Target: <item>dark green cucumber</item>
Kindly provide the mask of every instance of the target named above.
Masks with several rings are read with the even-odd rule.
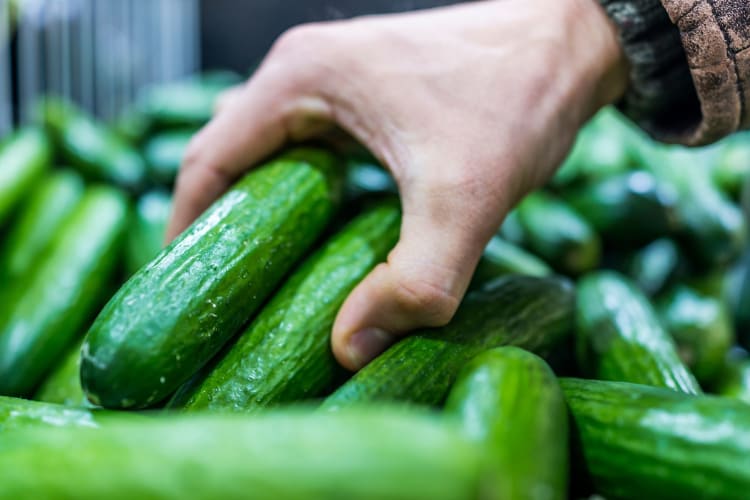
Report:
[[[184,158],[185,152],[189,143],[196,131],[192,129],[163,132],[149,139],[143,146],[143,155],[149,171],[150,178],[156,182],[167,185],[171,185],[174,181]]]
[[[126,272],[131,275],[154,259],[164,247],[165,232],[172,206],[172,196],[168,193],[157,189],[146,193],[140,197],[136,204],[135,214],[132,222],[127,232],[125,251],[125,262]]]
[[[79,203],[58,229],[48,249],[32,269],[19,280],[15,280],[7,291],[0,309],[0,395],[28,396],[60,359],[100,305],[105,302],[109,284],[119,261],[119,252],[128,218],[128,202],[124,193],[114,188],[99,186],[88,189]]]
[[[452,321],[446,326],[418,331],[395,344],[358,372],[324,401],[324,407],[333,408],[376,401],[404,401],[436,406],[443,402],[460,369],[471,359],[486,349],[506,345],[516,345],[542,354],[564,341],[573,326],[574,290],[569,281],[558,277],[540,278],[521,276],[507,276],[467,295]]]
[[[81,372],[83,388],[92,402],[105,407],[138,408],[152,405],[164,399],[211,359],[225,343],[237,333],[280,282],[286,273],[315,241],[333,215],[340,195],[342,175],[334,157],[323,150],[296,149],[247,174],[147,266],[140,269],[107,304],[90,329],[83,346]]]
[[[17,220],[11,228],[5,241],[0,259],[0,274],[10,277],[20,276],[36,263],[40,254],[47,248],[57,228],[74,209],[84,193],[83,178],[71,171],[59,171],[52,174],[38,184],[20,210]]]
[[[251,411],[274,405],[318,396],[322,391],[331,386],[340,368],[330,349],[330,333],[339,308],[352,289],[379,263],[383,261],[398,239],[400,224],[400,211],[396,203],[385,203],[371,209],[353,220],[296,270],[209,374],[192,392],[185,405],[188,410],[212,409]]]
[[[67,429],[73,427],[98,427],[97,413],[87,409],[71,408],[55,404],[33,401],[11,397],[0,396],[0,442],[4,441],[12,434],[24,429],[30,429],[33,433],[45,427],[59,427]]]
[[[518,215],[527,238],[529,248],[559,271],[573,275],[577,275],[597,267],[601,257],[601,243],[599,237],[593,227],[567,204],[547,193],[539,191],[528,195],[518,206]]]
[[[663,290],[676,277],[680,270],[682,262],[680,249],[673,240],[666,238],[660,238],[647,245],[634,254],[629,264],[629,276],[647,296],[653,296]]]
[[[92,180],[113,183],[130,191],[139,191],[146,181],[146,166],[139,153],[116,133],[69,103],[51,99],[44,102],[41,108],[42,119],[56,145],[63,160],[79,170],[84,176]]]
[[[345,194],[347,199],[356,199],[365,195],[373,194],[392,193],[397,193],[397,187],[393,178],[386,170],[373,159],[369,158],[363,158],[352,156],[346,160],[347,171],[345,185]]]
[[[728,355],[721,370],[711,386],[712,391],[722,396],[741,400],[750,404],[750,357],[747,352],[739,348],[731,350]]]
[[[674,342],[667,331],[661,325],[653,308],[646,298],[628,279],[613,271],[599,271],[586,276],[578,283],[577,298],[577,352],[580,365],[585,373],[599,379],[637,383],[664,387],[691,394],[699,394],[701,390],[697,382],[679,357]]]
[[[80,377],[80,354],[82,341],[75,344],[61,360],[42,384],[36,394],[34,399],[39,401],[58,404],[71,407],[90,407],[91,405],[88,401],[81,386]]]
[[[510,243],[514,244],[521,247],[526,247],[528,243],[528,239],[525,231],[518,214],[518,210],[514,209],[507,214],[497,234]]]
[[[489,454],[497,471],[494,497],[510,500],[519,499],[561,500],[567,498],[568,467],[568,417],[564,399],[557,378],[545,361],[532,353],[516,347],[502,347],[483,352],[463,368],[451,390],[446,403],[446,411],[457,416],[465,433],[492,450]]]
[[[275,411],[249,418],[232,415],[195,415],[167,418],[111,418],[97,429],[37,429],[3,435],[0,441],[0,467],[3,477],[0,499],[35,498],[74,498],[82,500],[146,498],[207,500],[216,499],[333,499],[404,500],[418,498],[434,500],[468,500],[478,498],[482,479],[483,454],[480,448],[468,440],[449,422],[437,415],[374,408],[363,411],[330,414],[309,412]]]
[[[0,226],[4,223],[10,214],[33,188],[37,181],[41,178],[51,161],[52,149],[46,136],[39,129],[27,128],[17,132],[3,143],[0,149]]]
[[[584,185],[578,188],[566,191],[564,198],[605,240],[620,244],[636,244],[645,242],[666,234],[670,234],[678,227],[675,209],[677,194],[671,185],[657,179],[653,174],[643,171],[634,171],[603,178]]]
[[[680,357],[695,375],[702,385],[709,385],[722,368],[729,349],[734,344],[735,336],[730,314],[726,305],[722,299],[703,294],[684,285],[676,287],[659,300],[657,309],[662,323],[675,340]]]
[[[633,498],[674,499],[697,498],[745,499],[750,488],[750,405],[726,398],[689,395],[661,388],[625,383],[572,379],[562,379],[561,384],[574,424],[574,441],[581,449],[585,468],[591,478],[596,491],[607,498]]]
[[[490,241],[486,247],[475,271],[472,281],[471,288],[475,288],[503,275],[514,274],[542,277],[552,275],[553,271],[546,263],[534,255],[496,235]]]

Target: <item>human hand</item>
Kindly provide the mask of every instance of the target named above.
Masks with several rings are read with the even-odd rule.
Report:
[[[174,238],[236,179],[251,166],[286,143],[313,138],[339,127],[368,148],[391,172],[398,184],[404,213],[400,241],[384,262],[356,287],[340,309],[332,333],[332,348],[340,363],[351,370],[360,368],[400,336],[418,327],[443,325],[451,319],[464,293],[484,247],[512,206],[531,190],[546,181],[566,155],[580,126],[599,108],[619,98],[627,85],[627,69],[614,26],[594,0],[493,0],[406,14],[370,17],[296,27],[280,37],[252,79],[224,99],[215,117],[192,141],[177,181],[174,210],[167,237]]]

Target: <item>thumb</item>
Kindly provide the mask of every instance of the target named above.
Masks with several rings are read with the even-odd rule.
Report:
[[[439,205],[430,211],[430,203],[421,205],[421,212],[410,211],[405,201],[400,241],[390,254],[386,263],[380,264],[354,289],[340,309],[332,331],[332,347],[337,360],[349,370],[358,370],[387,348],[400,336],[420,327],[443,326],[452,318],[464,294],[485,245],[494,231],[481,229],[487,225],[487,217],[479,223],[466,218],[468,210],[454,210]],[[492,214],[491,219],[500,219],[501,214]]]

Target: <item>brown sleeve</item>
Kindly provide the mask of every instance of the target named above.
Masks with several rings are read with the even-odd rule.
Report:
[[[661,0],[672,22],[678,28],[700,105],[700,116],[664,134],[664,138],[692,145],[699,145],[709,143],[740,129],[750,128],[750,0]]]

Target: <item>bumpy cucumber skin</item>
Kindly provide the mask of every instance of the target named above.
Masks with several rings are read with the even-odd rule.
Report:
[[[41,177],[51,162],[52,150],[48,140],[42,131],[32,128],[27,128],[19,131],[4,143],[0,151],[0,226],[4,223],[11,212]]]
[[[317,396],[332,383],[340,369],[330,350],[330,334],[338,309],[351,291],[376,265],[384,260],[397,241],[400,227],[400,212],[396,204],[389,203],[372,209],[351,222],[295,271],[206,378],[195,390],[184,406],[190,410],[212,409],[249,412],[273,405]]]
[[[116,408],[143,408],[161,401],[198,370],[244,325],[293,265],[314,242],[334,213],[341,191],[340,172],[333,156],[323,150],[297,149],[249,173],[149,264],[137,272],[110,300],[92,326],[83,345],[81,371],[82,385],[90,400],[97,405]]]
[[[608,498],[649,498],[670,499],[703,498],[745,499],[750,488],[750,405],[726,398],[688,395],[666,389],[626,383],[573,379],[560,379],[574,425],[574,437],[581,449],[585,466],[598,493]]]
[[[38,265],[22,278],[13,282],[0,311],[0,394],[14,396],[28,396],[61,357],[95,312],[96,307],[104,301],[103,295],[115,271],[124,232],[129,216],[129,205],[125,194],[114,188],[97,186],[88,189],[80,202],[58,230],[48,250],[40,258]]]
[[[601,256],[601,241],[592,226],[566,203],[544,192],[538,191],[528,195],[517,208],[519,218],[523,227],[529,247],[535,254],[541,257],[558,270],[571,275],[577,275],[595,268],[599,263]]]
[[[5,441],[11,434],[25,429],[29,429],[34,432],[45,427],[61,427],[65,428],[80,427],[98,427],[99,421],[96,413],[88,409],[70,408],[59,405],[11,397],[0,396],[0,442]]]
[[[481,353],[462,369],[448,396],[445,410],[457,417],[467,435],[488,447],[496,469],[496,498],[517,499],[561,500],[567,497],[568,470],[568,417],[564,399],[556,377],[544,360],[529,352],[516,347],[501,347]]]
[[[573,326],[574,290],[569,281],[558,277],[540,278],[521,276],[508,276],[491,283],[480,289],[467,295],[452,321],[447,326],[418,331],[398,342],[358,372],[324,401],[323,408],[333,408],[377,401],[404,401],[436,406],[443,402],[458,373],[465,363],[484,350],[505,345],[516,345],[533,351],[542,353],[564,341]]]
[[[35,400],[50,403],[58,404],[71,407],[90,407],[92,406],[86,397],[81,386],[80,377],[80,354],[82,342],[78,342],[73,348],[69,350],[62,360],[50,374],[40,387],[34,398]]]
[[[127,273],[131,275],[147,264],[157,256],[164,246],[165,233],[172,207],[172,195],[164,191],[155,190],[146,193],[137,201],[133,221],[127,232],[125,250],[125,265]]]
[[[74,209],[84,193],[83,179],[77,174],[71,171],[61,171],[50,175],[47,179],[43,180],[32,193],[20,212],[18,218],[12,227],[3,246],[3,254],[0,260],[0,274],[10,278],[20,276],[33,266],[39,256],[48,246],[57,228]]]
[[[660,323],[651,305],[645,297],[627,278],[613,271],[602,271],[588,274],[579,282],[577,291],[576,334],[578,361],[588,374],[602,380],[621,381],[664,387],[692,394],[698,394],[702,392],[697,382],[679,357],[673,340]]]
[[[474,289],[496,278],[509,274],[518,274],[542,277],[552,275],[553,271],[545,262],[534,255],[496,235],[490,241],[486,247],[475,271],[470,288]]]
[[[215,499],[319,499],[407,500],[417,498],[436,500],[468,500],[480,497],[483,457],[479,448],[438,415],[375,408],[365,411],[324,414],[311,412],[273,411],[250,418],[233,415],[195,415],[167,418],[109,419],[97,429],[37,429],[33,432],[18,432],[0,439],[0,467],[4,471],[0,499],[32,498],[75,498],[80,500],[145,498],[210,500]]]

